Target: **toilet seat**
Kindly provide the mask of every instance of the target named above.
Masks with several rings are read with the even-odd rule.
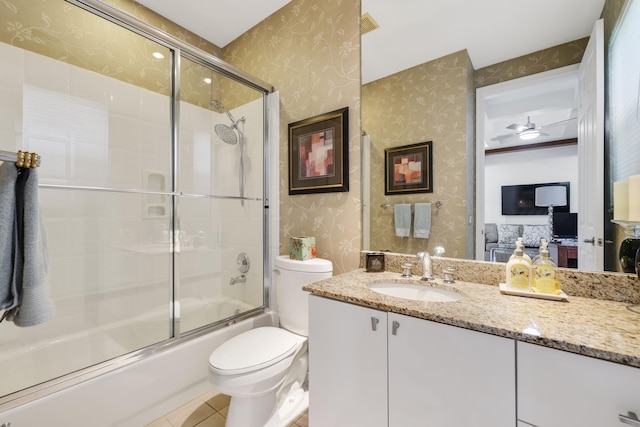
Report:
[[[243,333],[225,342],[212,352],[209,358],[209,366],[212,371],[220,375],[238,375],[262,369],[275,364],[293,354],[306,339],[281,328],[273,327],[260,327]]]

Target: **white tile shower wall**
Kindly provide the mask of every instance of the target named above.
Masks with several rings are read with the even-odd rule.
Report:
[[[3,63],[0,69],[0,115],[0,150],[15,151],[21,146],[22,132],[22,87],[24,83],[24,52],[21,50],[0,42],[0,55],[3,59]]]
[[[0,87],[0,111],[7,111],[0,120],[0,149],[13,151],[20,148],[37,152],[43,156],[43,166],[38,170],[42,184],[95,185],[117,188],[142,188],[141,167],[169,172],[169,102],[167,97],[0,43],[0,53],[4,57]],[[50,342],[58,336],[81,331],[88,327],[102,327],[108,323],[132,320],[141,311],[168,304],[169,298],[170,257],[168,244],[158,251],[163,227],[167,230],[168,220],[143,220],[140,214],[143,201],[139,195],[41,188],[40,199],[49,237],[50,279],[58,313],[54,319],[41,327],[15,331],[8,324],[2,339],[3,345],[16,339],[24,343]],[[129,342],[129,349],[140,347],[139,343]],[[164,338],[169,332],[163,327]]]
[[[202,271],[202,264],[194,262],[196,254],[181,253],[181,264],[182,297],[201,295],[211,296],[222,295],[248,302],[254,306],[262,305],[262,287],[254,285],[262,282],[262,214],[262,201],[246,201],[243,207],[238,200],[228,200],[214,199],[210,202],[200,203],[186,199],[181,201],[180,213],[182,229],[190,235],[197,235],[202,232],[206,235],[209,248],[213,248],[211,255],[215,271]],[[240,144],[229,145],[220,140],[213,130],[216,123],[231,125],[226,113],[219,113],[189,104],[181,103],[181,173],[180,188],[186,192],[234,196],[239,195],[238,185]],[[230,112],[237,119],[246,116],[245,135],[245,158],[246,196],[262,199],[263,173],[263,123],[262,98]],[[251,260],[251,267],[246,284],[229,285],[229,280],[238,274],[236,258],[241,251],[247,253]],[[195,280],[210,275],[211,282]]]

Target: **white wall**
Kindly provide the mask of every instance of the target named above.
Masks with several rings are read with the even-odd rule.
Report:
[[[548,220],[547,215],[516,215],[502,216],[501,211],[501,186],[506,185],[531,184],[553,182],[570,182],[570,204],[571,212],[577,212],[578,204],[578,149],[577,144],[550,148],[518,151],[494,154],[485,156],[485,223],[524,224],[546,224]]]

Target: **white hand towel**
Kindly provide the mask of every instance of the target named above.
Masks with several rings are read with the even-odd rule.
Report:
[[[431,219],[432,203],[415,203],[414,222],[414,229],[413,236],[416,238],[429,238],[430,234],[431,223]]]
[[[395,232],[397,237],[409,237],[410,233],[411,221],[411,204],[394,204],[394,210]]]

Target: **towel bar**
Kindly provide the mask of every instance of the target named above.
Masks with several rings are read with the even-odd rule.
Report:
[[[4,151],[0,150],[0,161],[6,161],[15,163],[19,167],[32,168],[36,168],[40,166],[40,156],[36,153],[20,151],[16,153]]]
[[[445,204],[441,201],[437,201],[433,204],[436,208],[440,208]],[[387,203],[379,205],[382,209],[386,209],[392,207],[392,205]]]

